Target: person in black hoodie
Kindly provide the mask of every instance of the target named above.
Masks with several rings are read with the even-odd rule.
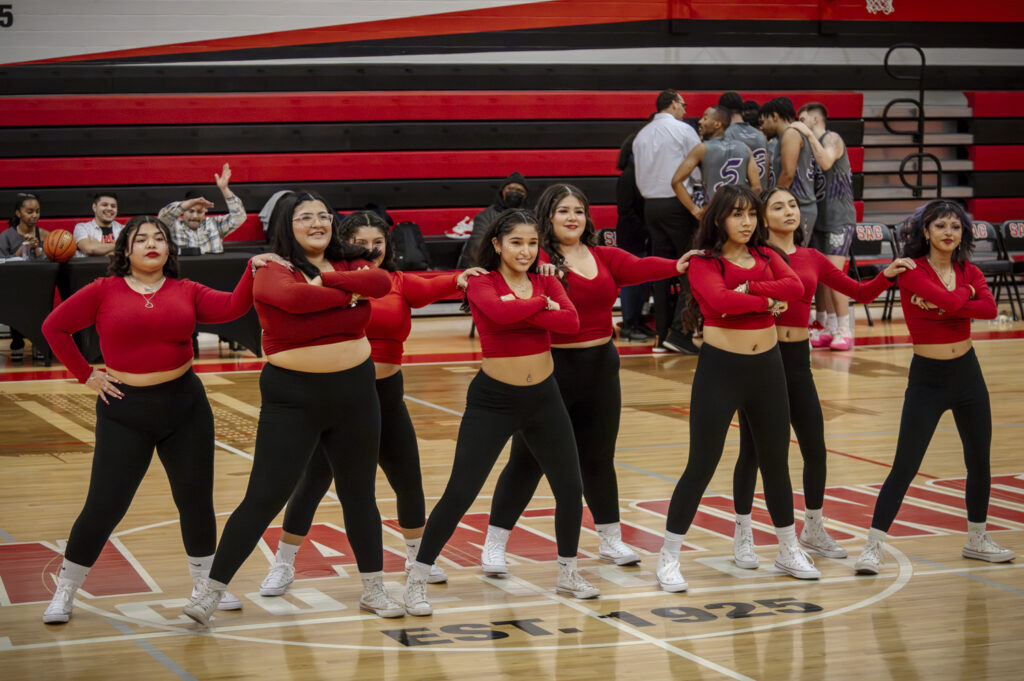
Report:
[[[528,193],[525,178],[518,172],[512,172],[502,183],[492,204],[476,215],[473,220],[473,230],[461,253],[457,267],[459,269],[466,269],[475,263],[476,250],[483,235],[498,214],[509,208],[517,208],[525,205]]]

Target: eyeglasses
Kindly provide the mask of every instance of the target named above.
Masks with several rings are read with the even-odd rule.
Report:
[[[684,100],[680,99],[681,100],[677,100],[678,105],[679,104],[685,109],[687,105],[686,104]]]
[[[316,223],[327,224],[333,224],[333,215],[325,212],[326,213],[315,214],[302,214],[294,217],[292,222],[297,222],[306,227],[309,227]]]

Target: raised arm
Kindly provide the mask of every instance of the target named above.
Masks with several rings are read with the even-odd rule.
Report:
[[[342,264],[346,269],[339,271],[323,272],[321,276],[324,286],[349,292],[368,298],[381,298],[391,291],[391,275],[385,270],[378,268],[363,260],[352,260]]]
[[[967,303],[970,296],[970,292],[966,284],[957,286],[953,291],[949,291],[935,279],[929,276],[930,268],[920,266],[899,276],[899,284],[901,288],[922,298],[948,313],[958,311]]]
[[[828,170],[841,158],[845,150],[845,144],[840,136],[834,132],[827,132],[823,138],[823,142],[819,142],[812,131],[799,120],[791,124],[794,129],[803,134],[815,160],[824,172]]]
[[[714,309],[726,315],[738,315],[765,311],[770,305],[769,297],[751,293],[742,293],[726,287],[719,265],[712,257],[695,257],[690,261],[689,276],[691,288],[698,293]]]
[[[488,276],[471,277],[468,284],[467,296],[470,303],[482,314],[495,323],[503,325],[508,325],[523,321],[543,310],[547,305],[547,300],[544,295],[538,294],[535,283],[534,297],[522,299],[515,297],[511,300],[501,300],[501,296],[496,287],[494,280]]]
[[[754,294],[768,297],[778,300],[791,300],[796,299],[803,295],[804,291],[803,283],[781,255],[773,249],[765,247],[761,251],[762,256],[767,256],[769,260],[768,266],[772,273],[773,280],[750,281],[748,285],[749,292]]]
[[[351,294],[344,290],[313,285],[304,281],[300,282],[295,279],[293,273],[283,266],[275,263],[259,269],[253,280],[253,300],[293,313],[300,314],[315,312],[350,305],[352,298]]]
[[[71,334],[95,324],[97,311],[102,299],[102,289],[105,279],[97,279],[75,293],[51,312],[43,322],[42,331],[53,352],[81,384],[85,383],[93,370],[75,343]]]
[[[845,274],[837,268],[819,251],[813,250],[812,252],[818,275],[818,281],[828,287],[853,299],[858,303],[869,303],[895,283],[896,279],[887,277],[885,270],[869,281],[859,282]]]
[[[246,263],[243,274],[235,288],[232,292],[220,291],[194,282],[190,282],[195,288],[195,304],[197,323],[212,324],[228,322],[244,315],[252,305],[253,297],[253,274],[251,265]]]
[[[659,257],[637,257],[618,247],[594,247],[595,256],[601,259],[608,268],[617,286],[626,286],[667,279],[678,276],[678,260]]]
[[[442,299],[456,294],[459,290],[457,284],[459,272],[448,275],[429,277],[424,277],[416,275],[404,274],[402,278],[402,292],[408,305],[413,308],[420,308]]]
[[[557,304],[558,309],[543,309],[532,317],[529,321],[534,325],[561,334],[572,334],[579,330],[579,320],[577,311],[563,286],[553,277],[543,277],[541,280],[545,295]]]

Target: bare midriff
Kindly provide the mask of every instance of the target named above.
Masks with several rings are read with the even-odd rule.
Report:
[[[370,357],[371,348],[367,338],[362,338],[321,345],[297,347],[268,355],[267,360],[270,364],[286,369],[311,373],[329,373],[347,370],[363,363]]]
[[[482,359],[481,368],[486,375],[496,380],[510,385],[521,386],[536,385],[550,376],[553,371],[553,361],[550,351],[545,351],[537,354],[513,357],[486,357]]]
[[[775,327],[771,326],[761,329],[732,329],[705,325],[703,333],[704,342],[718,349],[736,354],[753,355],[765,352],[777,344],[778,338]]]

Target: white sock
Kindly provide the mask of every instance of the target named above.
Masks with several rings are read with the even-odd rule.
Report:
[[[664,537],[664,543],[661,551],[677,555],[681,550],[682,545],[685,540],[685,534],[678,534],[666,531]]]
[[[577,560],[576,556],[568,557],[558,556],[558,564],[560,568],[575,569],[577,568]]]
[[[511,531],[506,529],[491,525],[488,525],[487,532],[487,537],[503,543],[507,542]]]
[[[879,529],[875,528],[870,528],[868,534],[868,541],[874,540],[884,544],[887,535],[885,532]]]
[[[408,560],[411,562],[416,560],[421,542],[422,537],[415,538],[407,538],[404,540],[407,548],[407,552]]]
[[[383,571],[375,571],[373,572],[359,573],[362,582],[365,589],[365,586],[379,580],[383,578]]]
[[[751,529],[752,514],[736,514],[735,517],[736,525],[741,528],[745,530]]]
[[[849,314],[842,316],[837,318],[837,324],[838,328],[846,329],[852,333],[852,329],[850,325],[850,318]]]
[[[620,523],[616,522],[615,523],[601,524],[595,524],[595,530],[600,534],[610,530],[614,530],[620,528]]]
[[[275,563],[293,565],[300,545],[291,544],[280,540],[279,542],[275,556]]]
[[[775,529],[778,539],[779,545],[792,545],[796,543],[795,524],[783,527],[776,527]]]
[[[806,508],[805,511],[805,523],[813,523],[819,526],[822,522],[822,509],[814,509]]]
[[[213,563],[214,555],[200,557],[187,556],[187,560],[189,567],[189,572],[194,582],[199,578],[208,576]]]
[[[838,320],[837,315],[833,313],[827,313],[827,321],[826,328],[831,331],[837,330]]]
[[[227,584],[211,579],[207,580],[209,586],[211,590],[225,592],[227,588]]]
[[[429,575],[432,565],[421,562],[417,560],[412,562],[410,572],[410,578],[414,573],[420,578],[425,581]]]
[[[59,571],[58,578],[70,581],[78,588],[83,584],[91,568],[74,563],[65,558]]]
[[[828,313],[822,310],[815,313],[815,318],[818,323],[823,327],[827,327],[827,321]]]
[[[987,522],[982,522],[978,523],[967,521],[969,538],[979,537],[986,532]]]

